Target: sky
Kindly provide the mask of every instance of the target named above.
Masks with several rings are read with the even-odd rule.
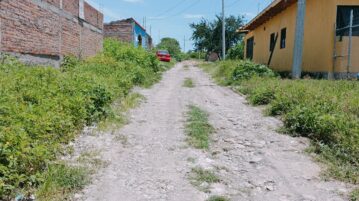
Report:
[[[202,18],[209,19],[214,19],[215,15],[221,15],[222,1],[220,0],[85,0],[105,14],[105,22],[108,22],[132,17],[137,20],[140,24],[144,24],[144,19],[146,19],[146,26],[147,32],[151,34],[155,45],[159,42],[160,38],[167,37],[175,38],[180,42],[182,50],[187,51],[193,49],[193,43],[190,39],[192,35],[192,31],[188,24],[195,22],[199,22]],[[246,20],[249,21],[253,18],[262,10],[272,2],[272,0],[225,0],[225,12],[226,16],[231,15],[244,15]]]

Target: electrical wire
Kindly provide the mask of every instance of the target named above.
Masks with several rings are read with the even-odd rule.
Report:
[[[195,1],[195,2],[191,4],[187,7],[179,12],[175,14],[170,16],[171,17],[179,16],[180,15],[188,10],[200,2],[200,0],[199,0]]]
[[[155,16],[155,18],[160,17],[169,12],[175,9],[182,4],[188,0],[180,0],[178,3],[166,10],[160,14]]]
[[[189,5],[189,6],[178,12],[173,15],[170,15],[170,16],[157,19],[150,19],[154,21],[155,20],[167,20],[169,18],[175,17],[180,15],[188,10],[200,2],[202,0],[196,0],[195,2]]]

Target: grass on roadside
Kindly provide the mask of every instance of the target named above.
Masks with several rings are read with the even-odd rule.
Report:
[[[208,191],[209,185],[211,184],[220,182],[220,180],[218,176],[213,172],[209,170],[205,170],[197,167],[192,169],[190,175],[189,174],[189,179],[192,185],[203,191]]]
[[[184,87],[190,88],[194,88],[195,86],[195,85],[192,79],[190,78],[186,78],[183,84]]]
[[[131,109],[133,109],[139,106],[142,101],[146,99],[145,98],[144,96],[138,93],[130,93],[130,94],[122,99],[119,99],[112,104],[111,107],[111,112],[107,118],[98,123],[98,129],[102,131],[106,131],[120,128],[121,127],[127,123],[128,121],[125,114],[127,112]]]
[[[188,136],[188,140],[189,144],[199,149],[208,149],[209,147],[210,139],[210,135],[214,132],[214,128],[209,124],[208,118],[208,114],[197,106],[191,105],[192,106],[188,106],[189,110],[187,113],[187,119],[185,131]]]
[[[58,201],[70,199],[73,193],[74,192],[81,189],[85,186],[90,182],[89,174],[87,169],[83,167],[77,167],[64,164],[60,163],[61,164],[54,164],[50,165],[48,169],[45,173],[43,185],[38,189],[36,199],[40,201]]]

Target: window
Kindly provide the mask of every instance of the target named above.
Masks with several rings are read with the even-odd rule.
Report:
[[[270,47],[269,51],[272,52],[274,50],[276,41],[275,40],[275,33],[272,33],[270,36]]]
[[[286,28],[283,28],[281,31],[281,35],[280,48],[283,49],[286,47],[286,32],[287,32]]]
[[[354,17],[353,21],[353,25],[359,25],[359,6],[338,6],[337,9],[337,18],[336,22],[337,26],[337,36],[349,36],[349,28],[345,29],[341,29],[347,27],[350,25],[350,19],[351,11],[353,10]],[[353,36],[359,36],[359,27],[354,27],[353,30]]]
[[[246,49],[246,58],[251,60],[253,59],[254,45],[254,37],[252,37],[247,40]]]

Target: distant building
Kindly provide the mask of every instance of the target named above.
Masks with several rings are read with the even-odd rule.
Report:
[[[146,49],[151,49],[152,47],[152,40],[151,36],[147,33],[145,28],[140,25],[136,20],[132,18],[116,21],[104,24],[104,36],[107,38],[114,38],[124,42],[132,43],[135,47],[141,46]]]
[[[357,75],[359,71],[359,0],[306,0],[305,12],[303,52],[302,67],[303,73],[307,73],[326,78],[334,76],[338,78],[345,77],[349,75],[353,77]],[[298,4],[298,0],[276,0],[251,21],[238,31],[246,33],[245,40],[245,57],[259,63],[266,64],[276,71],[291,72],[292,70]],[[349,30],[351,12],[353,16],[352,38],[349,38]],[[349,42],[351,39],[351,46]]]

